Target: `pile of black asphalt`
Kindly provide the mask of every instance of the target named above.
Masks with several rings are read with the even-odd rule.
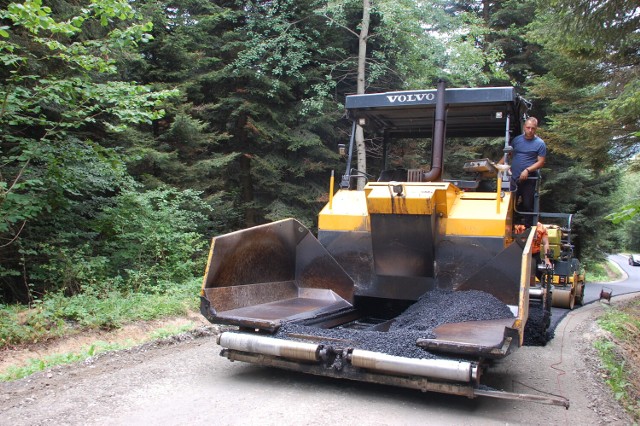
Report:
[[[555,332],[555,328],[547,328],[549,321],[549,313],[543,310],[542,306],[534,305],[530,305],[527,322],[525,326],[523,344],[525,346],[545,346],[554,336]]]
[[[501,319],[514,317],[508,306],[490,294],[478,290],[462,291],[433,290],[426,293],[415,303],[394,319],[387,332],[380,331],[344,328],[323,329],[292,323],[283,324],[274,337],[283,339],[300,340],[300,336],[314,336],[316,343],[329,345],[335,348],[354,348],[409,358],[435,358],[436,356],[416,345],[417,338],[434,338],[433,329],[443,324],[473,321]]]

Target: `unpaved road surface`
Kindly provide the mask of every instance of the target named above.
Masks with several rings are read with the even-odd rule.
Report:
[[[22,380],[0,384],[0,425],[130,425],[145,424],[168,425],[321,425],[331,424],[389,425],[439,424],[472,425],[524,424],[529,425],[571,424],[580,425],[627,425],[633,423],[617,405],[602,381],[591,342],[600,335],[594,320],[603,310],[602,302],[596,302],[567,314],[557,327],[554,340],[544,347],[523,347],[489,370],[485,383],[512,392],[562,395],[572,403],[570,409],[527,402],[480,397],[473,399],[305,375],[229,361],[219,356],[220,348],[215,341],[216,327],[207,327],[196,333],[127,350],[103,354],[85,362],[46,371]],[[630,296],[612,298],[611,304]]]

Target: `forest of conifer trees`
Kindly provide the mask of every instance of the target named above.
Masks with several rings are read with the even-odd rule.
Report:
[[[347,140],[350,129],[342,107],[346,95],[357,91],[358,35],[363,16],[363,1],[283,0],[159,0],[25,0],[0,4],[0,303],[30,303],[49,294],[77,295],[135,291],[155,293],[202,275],[210,236],[292,216],[313,228],[319,210],[328,197],[330,172],[345,167],[335,148]],[[453,87],[514,85],[533,105],[532,113],[542,122],[539,132],[549,148],[541,197],[542,211],[574,213],[579,254],[587,264],[613,252],[640,251],[640,160],[640,6],[632,0],[564,0],[448,1],[378,0],[371,5],[365,69],[365,92],[433,88],[442,77]],[[499,157],[502,140],[486,146],[471,142],[446,148],[447,162],[478,156]],[[406,152],[420,161],[420,152]]]

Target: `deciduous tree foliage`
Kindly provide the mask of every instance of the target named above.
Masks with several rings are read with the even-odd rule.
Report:
[[[92,279],[105,278],[86,269],[102,261],[96,247],[105,235],[97,231],[93,223],[106,206],[118,205],[117,194],[136,193],[135,185],[127,173],[117,151],[109,148],[102,142],[128,125],[155,120],[163,113],[156,105],[174,94],[170,91],[154,92],[147,87],[119,79],[117,61],[148,38],[149,25],[136,19],[135,12],[129,3],[120,0],[76,3],[58,2],[46,7],[40,0],[29,0],[22,3],[11,3],[1,10],[0,57],[2,80],[0,91],[0,278],[2,299],[30,301],[47,291],[62,290],[75,293]],[[105,259],[113,273],[106,278],[126,277],[125,265],[117,265],[110,259]],[[141,263],[129,259],[130,270],[140,271]],[[192,249],[181,254],[188,258]]]

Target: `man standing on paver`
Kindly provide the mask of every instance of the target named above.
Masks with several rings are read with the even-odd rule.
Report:
[[[535,178],[539,176],[538,170],[544,166],[546,154],[546,144],[536,133],[538,126],[538,120],[533,117],[528,117],[524,123],[524,133],[512,139],[511,144],[513,150],[511,168],[512,173],[511,182],[511,190],[516,192],[516,200],[518,201],[517,210],[521,212],[533,212],[536,180],[531,178]],[[526,227],[530,227],[533,223],[533,215],[524,215],[524,223]]]

